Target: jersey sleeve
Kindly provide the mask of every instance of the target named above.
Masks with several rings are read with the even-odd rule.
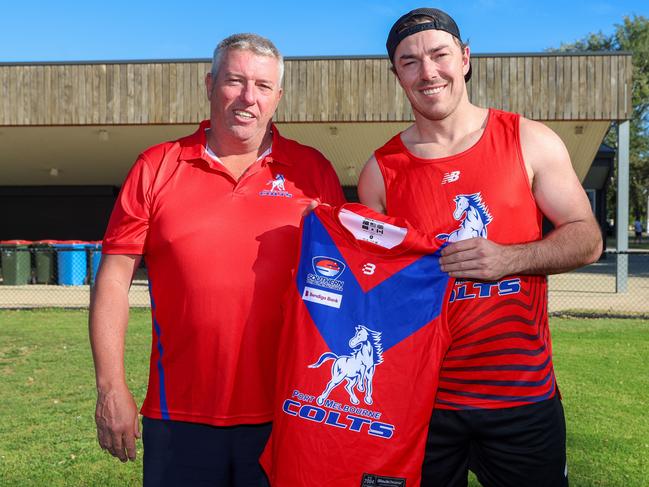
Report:
[[[149,161],[144,154],[140,156],[131,169],[122,187],[112,212],[103,241],[102,252],[106,254],[129,254],[140,255],[144,254],[145,244],[149,228],[151,201],[151,191],[153,180],[153,172]]]

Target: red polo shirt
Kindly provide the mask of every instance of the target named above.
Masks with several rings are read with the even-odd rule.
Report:
[[[277,329],[281,319],[280,301],[288,285],[297,252],[298,228],[302,213],[310,200],[316,199],[336,205],[344,200],[338,179],[331,165],[318,151],[282,137],[273,126],[272,153],[254,163],[237,182],[225,167],[205,153],[205,130],[210,124],[206,120],[193,135],[152,147],[140,156],[126,179],[112,214],[103,244],[103,254],[144,254],[148,270],[152,303],[153,333],[148,392],[141,411],[146,417],[204,423],[222,426],[270,421],[272,417],[272,394],[274,389]]]

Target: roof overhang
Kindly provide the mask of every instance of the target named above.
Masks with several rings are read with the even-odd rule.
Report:
[[[209,68],[208,60],[173,61],[0,64],[0,163],[2,167],[1,185],[119,185],[139,152],[153,144],[193,132],[198,121],[209,116],[202,79]],[[611,122],[631,118],[631,56],[627,53],[604,53],[578,54],[543,53],[537,54],[476,55],[472,57],[473,77],[468,86],[470,99],[474,104],[514,111],[549,125],[565,142],[578,175],[583,179]],[[320,149],[334,163],[343,184],[354,185],[360,168],[372,151],[413,121],[410,106],[385,57],[287,58],[285,66],[284,96],[275,118],[283,134]]]

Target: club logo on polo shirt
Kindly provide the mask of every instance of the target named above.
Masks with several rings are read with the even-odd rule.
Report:
[[[262,196],[279,197],[292,198],[293,194],[285,190],[285,178],[283,174],[277,174],[274,179],[270,180],[266,183],[266,187],[267,186],[271,185],[270,190],[264,190],[260,191],[259,195]]]
[[[489,211],[488,206],[483,202],[481,192],[470,194],[462,194],[456,195],[454,199],[455,207],[453,213],[453,217],[456,221],[460,221],[458,228],[449,234],[441,233],[436,236],[436,238],[450,242],[455,242],[476,237],[487,238],[487,227],[491,222],[493,218]]]

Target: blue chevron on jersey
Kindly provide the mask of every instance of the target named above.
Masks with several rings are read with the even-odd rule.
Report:
[[[444,295],[449,279],[448,275],[442,272],[438,263],[439,253],[425,255],[365,293],[331,237],[314,212],[304,218],[303,237],[299,266],[296,273],[296,285],[303,297],[312,290],[320,288],[325,296],[338,296],[338,302],[324,306],[309,299],[304,300],[312,320],[331,351],[339,355],[349,351],[348,338],[354,335],[356,325],[364,325],[381,333],[383,346],[385,351],[407,338],[439,316],[444,302],[439,297]],[[320,280],[314,279],[313,258],[329,259],[344,270],[330,279],[320,276]]]

